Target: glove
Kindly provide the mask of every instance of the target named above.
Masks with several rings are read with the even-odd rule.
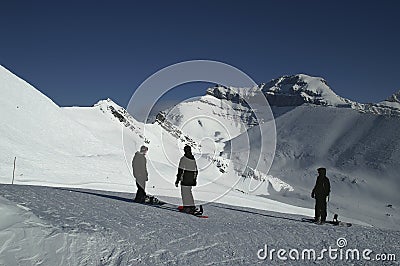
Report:
[[[180,182],[175,182],[175,186],[178,187],[179,183]]]
[[[315,198],[315,197],[314,193],[311,193],[311,197],[314,198]]]

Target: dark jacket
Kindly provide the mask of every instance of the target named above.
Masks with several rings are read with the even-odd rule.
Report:
[[[197,182],[197,178],[198,172],[197,165],[194,156],[190,153],[185,153],[185,154],[180,160],[178,168],[178,172],[176,182],[177,183],[181,182],[181,185],[186,186],[196,186]]]
[[[328,195],[329,197],[330,189],[330,184],[329,179],[325,176],[318,175],[317,180],[315,186],[312,191],[312,197],[321,199],[322,198],[326,198]]]
[[[136,179],[139,183],[141,182],[148,181],[148,177],[147,166],[146,167],[147,161],[145,155],[139,152],[136,152],[132,161],[133,174]]]

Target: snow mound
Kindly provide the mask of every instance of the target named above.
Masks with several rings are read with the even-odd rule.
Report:
[[[0,196],[0,210],[1,214],[0,225],[0,265],[73,265],[98,264],[102,263],[100,254],[104,254],[105,257],[114,255],[110,252],[105,251],[110,242],[105,239],[102,233],[94,232],[90,234],[76,230],[73,232],[67,232],[60,227],[56,227],[52,225],[47,221],[40,219],[30,211],[26,204],[16,204]]]

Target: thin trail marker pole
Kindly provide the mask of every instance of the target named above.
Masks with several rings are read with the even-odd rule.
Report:
[[[14,161],[13,174],[12,185],[14,182],[15,174],[16,162],[16,158],[15,156]]]

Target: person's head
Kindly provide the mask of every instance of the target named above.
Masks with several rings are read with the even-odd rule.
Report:
[[[149,148],[143,145],[142,147],[141,145],[140,152],[140,153],[145,154],[147,153],[148,149]]]
[[[187,145],[184,147],[184,153],[187,154],[191,154],[192,152],[191,151],[191,147]]]
[[[320,176],[326,176],[326,168],[320,167],[322,168],[318,168],[317,170]]]

